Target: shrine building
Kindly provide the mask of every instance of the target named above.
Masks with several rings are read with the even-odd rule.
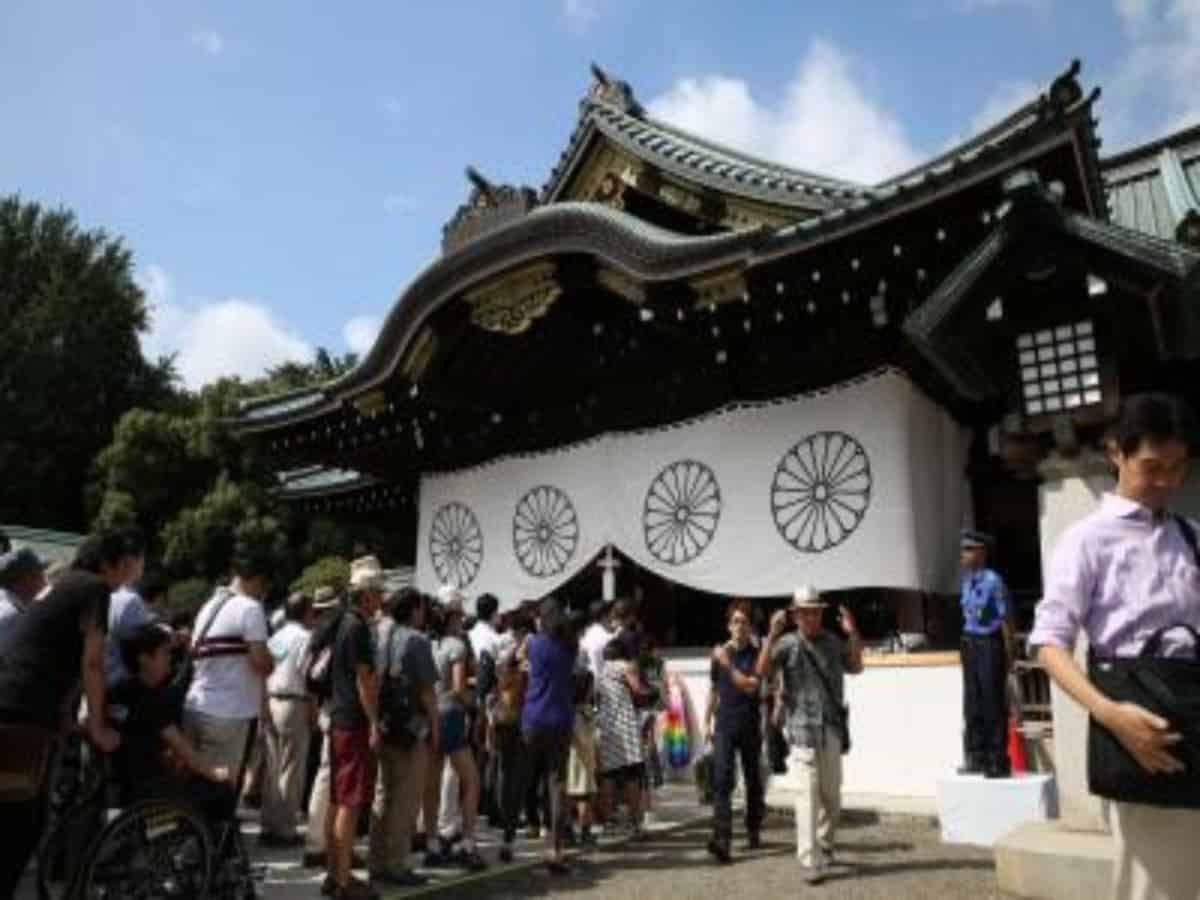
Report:
[[[718,638],[727,597],[782,598],[803,582],[851,603],[876,654],[866,675],[849,688],[852,702],[886,709],[877,722],[856,712],[855,752],[847,759],[847,791],[929,796],[931,775],[958,759],[958,677],[956,647],[958,532],[967,523],[996,535],[995,562],[1013,587],[1026,622],[1039,592],[1042,554],[1075,512],[1072,483],[1096,475],[1098,438],[1124,394],[1151,388],[1200,396],[1200,128],[1107,159],[1100,154],[1095,89],[1084,88],[1075,62],[1040,95],[983,131],[913,170],[871,185],[788,168],[700,138],[649,116],[629,85],[597,67],[562,155],[540,189],[498,184],[469,168],[470,196],[443,228],[442,253],[401,289],[372,348],[352,371],[321,387],[251,402],[238,426],[276,461],[283,495],[303,513],[370,519],[395,533],[422,590],[448,583],[499,596],[503,608],[556,592],[582,603],[601,595],[600,559],[615,555],[617,593],[639,595],[647,621],[670,646],[703,646]],[[897,718],[934,736],[937,750],[895,748]],[[919,689],[892,678],[898,665]]]

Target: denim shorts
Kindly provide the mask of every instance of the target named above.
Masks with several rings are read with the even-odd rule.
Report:
[[[439,752],[448,756],[467,747],[466,713],[463,709],[457,707],[440,711],[439,718]]]

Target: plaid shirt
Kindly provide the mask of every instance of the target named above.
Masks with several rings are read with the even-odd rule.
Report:
[[[804,638],[796,631],[781,638],[771,650],[770,673],[772,680],[779,671],[783,677],[783,700],[786,712],[784,730],[792,746],[805,747],[819,745],[821,732],[826,725],[834,726],[838,719],[838,708],[844,701],[844,678],[848,657],[848,647],[842,639],[824,630],[812,639]],[[813,669],[812,656],[817,659],[834,694],[832,702],[819,676]]]

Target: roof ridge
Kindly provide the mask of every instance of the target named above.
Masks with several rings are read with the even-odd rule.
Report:
[[[848,189],[864,193],[870,191],[870,186],[865,184],[799,168],[765,158],[685,129],[661,119],[646,114],[635,116],[598,101],[590,100],[590,105],[603,106],[616,112],[670,133],[674,136],[722,154],[735,157],[742,161],[770,171],[784,173],[795,176],[797,180],[813,180],[840,189]]]
[[[1091,103],[1099,96],[1099,88],[1095,88],[1090,94],[1085,95],[1077,79],[1083,65],[1075,58],[1066,70],[1055,78],[1045,90],[997,122],[918,166],[877,183],[874,187],[878,190],[890,187],[972,151],[1002,139],[1032,115],[1042,116],[1049,110],[1065,115],[1075,111],[1079,106]]]

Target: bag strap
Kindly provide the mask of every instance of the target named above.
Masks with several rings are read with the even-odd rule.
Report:
[[[1195,530],[1187,518],[1181,515],[1176,514],[1172,516],[1179,528],[1186,542],[1191,550],[1197,566],[1200,567],[1200,543]]]
[[[224,606],[234,595],[234,591],[224,588],[224,593],[207,621],[190,648],[190,655],[194,658],[200,644],[204,641]]]
[[[814,669],[836,715],[841,719],[842,715],[841,706],[838,702],[827,676],[816,657],[799,636],[797,639],[799,651],[805,655]]]

